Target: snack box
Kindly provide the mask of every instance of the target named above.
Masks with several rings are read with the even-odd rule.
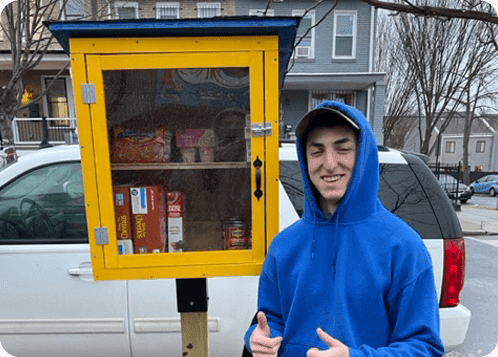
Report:
[[[167,240],[166,225],[166,192],[163,186],[146,186],[142,187],[130,187],[131,204],[132,224],[133,237],[135,252],[139,254],[164,252]]]
[[[184,229],[183,225],[184,215],[184,195],[182,192],[174,191],[167,193],[167,200],[168,222],[168,252],[182,252],[183,250]]]
[[[121,255],[133,254],[134,252],[132,239],[125,239],[123,240],[118,240],[118,254]]]
[[[113,192],[114,202],[116,222],[116,235],[118,240],[125,240],[132,239],[131,220],[130,186],[113,186]]]
[[[214,132],[212,129],[186,129],[184,130],[177,130],[176,135],[176,146],[179,148],[185,148],[208,147],[213,147],[215,143]]]
[[[159,162],[169,162],[171,155],[171,146],[172,134],[163,128],[159,128],[155,130],[126,130],[122,127],[116,127],[114,131],[112,154],[112,162],[117,163],[136,163]]]

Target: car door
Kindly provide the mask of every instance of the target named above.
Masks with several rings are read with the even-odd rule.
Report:
[[[0,292],[0,341],[7,352],[15,356],[31,357],[56,356],[130,356],[130,350],[126,319],[126,281],[95,282],[93,278],[86,224],[80,161],[55,163],[36,167],[27,167],[24,173],[0,188]],[[3,171],[2,182],[7,182]]]
[[[477,180],[476,184],[474,187],[474,191],[477,193],[482,193],[487,192],[486,182],[489,177],[491,176],[485,176]]]

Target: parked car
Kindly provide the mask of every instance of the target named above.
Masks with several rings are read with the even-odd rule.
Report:
[[[470,185],[470,189],[472,194],[477,193],[487,193],[491,196],[495,196],[498,192],[498,175],[487,175],[474,181]]]
[[[48,148],[20,157],[18,161],[0,170],[0,289],[0,341],[4,349],[12,355],[22,357],[85,356],[130,357],[180,356],[182,352],[180,315],[177,311],[175,279],[114,281],[94,281],[87,233],[79,148],[73,145]],[[415,156],[380,147],[379,153],[381,174],[379,194],[384,205],[419,232],[432,257],[436,287],[440,300],[441,334],[446,348],[450,350],[464,341],[472,313],[458,301],[463,284],[465,265],[464,243],[460,226],[456,215],[438,182],[423,162]],[[209,344],[212,356],[225,357],[241,356],[243,348],[243,336],[256,311],[258,276],[208,279],[209,306],[208,311]],[[281,229],[296,221],[303,212],[303,194],[295,144],[282,144],[280,148],[280,185],[279,196]]]
[[[467,202],[472,196],[472,190],[461,181],[448,174],[442,174],[436,173],[436,176],[441,186],[448,196],[449,199],[455,200],[459,200],[463,204]]]

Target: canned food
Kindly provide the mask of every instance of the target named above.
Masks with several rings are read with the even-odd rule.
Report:
[[[247,234],[248,228],[246,223],[239,217],[232,217],[225,220],[223,224],[223,231],[226,244],[226,249],[229,250],[243,249],[247,249]]]

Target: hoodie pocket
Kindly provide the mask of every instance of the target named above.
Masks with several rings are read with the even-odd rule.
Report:
[[[318,346],[314,346],[307,344],[301,343],[299,342],[289,341],[284,348],[282,354],[279,356],[284,357],[306,357],[308,350],[315,347],[320,347]]]

